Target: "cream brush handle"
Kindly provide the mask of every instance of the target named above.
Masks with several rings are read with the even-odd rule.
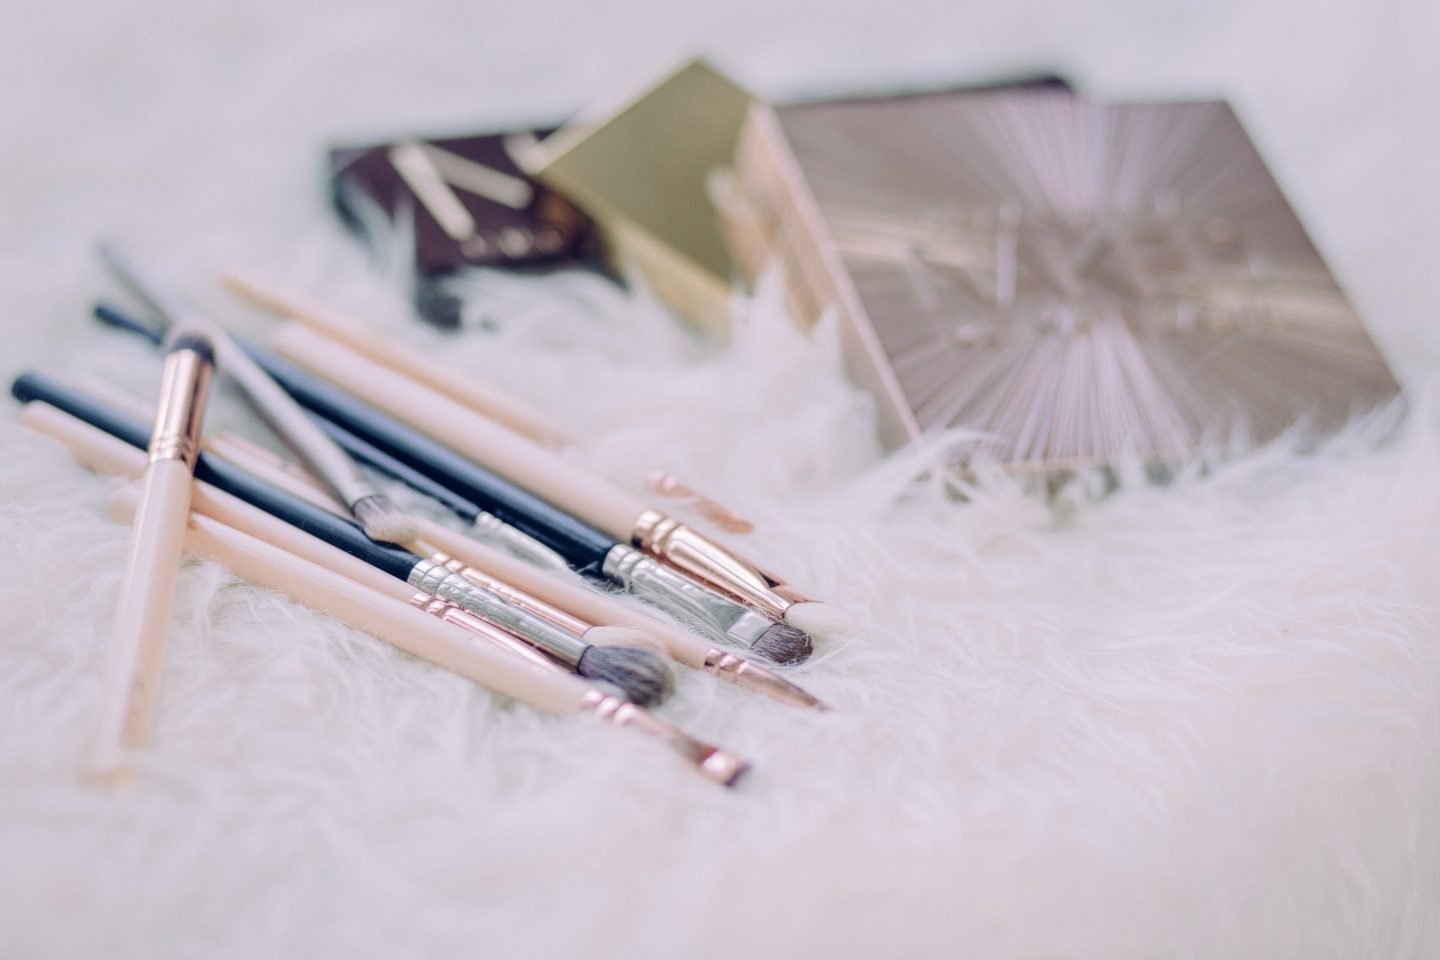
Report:
[[[732,786],[749,766],[743,759],[688,735],[637,706],[588,685],[570,673],[546,667],[545,672],[505,652],[478,648],[467,634],[399,600],[395,594],[372,589],[202,515],[192,514],[186,536],[187,546],[227,563],[238,575],[280,590],[355,625],[384,641],[513,698],[557,715],[581,710],[610,725],[635,728],[663,741],[709,780]],[[65,413],[42,403],[29,403],[21,414],[26,425],[63,443],[85,464],[131,476],[143,468],[144,454]],[[270,532],[276,536],[292,536],[300,540],[316,540],[235,498],[196,483],[194,500],[197,510],[234,510],[242,517],[248,511],[257,522],[272,521],[280,528]],[[331,552],[333,562],[368,565],[316,541]],[[386,591],[405,590],[392,578],[384,577]]]
[[[290,552],[335,571],[383,595],[415,603],[413,589],[358,559],[339,551],[252,506],[199,481],[193,487],[192,506],[195,512],[212,518],[271,543],[286,547]],[[134,477],[144,469],[145,453],[45,403],[33,402],[23,407],[20,418],[24,425],[62,443],[84,466],[117,477]],[[539,665],[564,670],[528,645],[488,623],[461,611],[446,609],[436,615]],[[316,504],[343,514],[342,510],[316,487],[279,470],[294,493],[311,497]],[[133,493],[127,495],[133,504]]]
[[[474,643],[465,632],[399,600],[203,515],[193,516],[183,538],[186,549],[221,562],[243,579],[273,589],[374,636],[399,649],[536,708],[559,716],[584,709],[591,686],[567,674],[544,672],[509,653]],[[122,520],[129,514],[134,495],[123,489],[112,500],[112,514]]]
[[[223,276],[222,283],[231,292],[250,303],[271,313],[306,326],[370,359],[430,385],[436,390],[488,417],[507,428],[548,447],[563,447],[571,441],[563,432],[546,421],[544,417],[513,398],[447,370],[422,354],[400,343],[361,331],[301,298],[231,271]]]
[[[602,529],[620,542],[630,543],[633,529],[647,507],[643,502],[569,460],[505,429],[466,407],[408,377],[383,366],[296,323],[286,323],[275,332],[273,344],[277,352],[315,374],[502,475],[540,497]]]
[[[187,515],[190,509],[192,477],[189,466],[179,461],[164,460],[151,464],[145,472],[135,524],[131,532],[124,579],[107,652],[98,731],[86,772],[99,780],[123,780],[133,775],[125,754],[148,744],[151,739],[166,636],[168,629]]]
[[[221,284],[240,298],[275,315],[302,324],[376,362],[408,376],[501,425],[548,448],[561,449],[573,443],[571,438],[533,409],[513,397],[457,373],[401,343],[356,329],[354,325],[295,295],[249,277],[232,272],[224,275]],[[664,472],[656,470],[646,478],[649,492],[668,500],[678,501],[731,534],[747,534],[755,529],[749,521]]]
[[[179,567],[185,523],[190,507],[194,465],[214,363],[214,349],[210,341],[191,328],[176,329],[164,361],[161,387],[154,414],[136,520],[131,531],[119,602],[106,651],[98,727],[86,767],[87,776],[103,781],[118,782],[134,776],[127,753],[148,744],[152,735],[164,650]]]

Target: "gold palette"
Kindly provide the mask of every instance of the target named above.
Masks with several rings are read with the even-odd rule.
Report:
[[[1398,394],[1396,381],[1235,116],[1222,101],[1102,105],[1056,88],[1019,88],[780,107],[752,105],[737,152],[734,181],[738,204],[727,212],[727,235],[736,261],[752,276],[776,260],[785,272],[794,308],[811,322],[827,309],[839,311],[851,373],[879,402],[884,440],[896,447],[936,429],[969,428],[987,436],[974,455],[1021,470],[1052,471],[1111,463],[1129,456],[1166,463],[1270,439],[1297,423],[1324,430]]]

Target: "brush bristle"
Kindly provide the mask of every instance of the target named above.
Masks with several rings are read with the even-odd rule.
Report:
[[[789,624],[813,636],[822,636],[842,632],[848,625],[842,613],[831,605],[817,601],[804,601],[793,604],[785,610],[784,617]]]
[[[809,635],[799,628],[784,622],[777,622],[762,633],[750,647],[752,652],[773,662],[783,664],[795,664],[807,660],[813,652],[813,643]]]
[[[631,647],[591,645],[587,648],[577,664],[577,670],[583,676],[612,684],[620,689],[631,702],[643,707],[661,702],[673,692],[676,680],[667,661],[650,651]]]
[[[369,539],[380,542],[403,545],[417,539],[418,533],[412,518],[387,495],[375,494],[361,498],[351,505],[351,511]]]

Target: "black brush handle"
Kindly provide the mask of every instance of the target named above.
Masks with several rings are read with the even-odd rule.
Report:
[[[165,334],[164,329],[157,324],[146,322],[132,315],[120,311],[102,302],[94,307],[94,316],[103,323],[129,333],[135,334],[149,341],[157,347],[163,344]]]
[[[404,581],[421,558],[403,548],[374,542],[355,524],[289,493],[222,459],[201,454],[197,459],[195,473],[196,478],[238,498]],[[44,402],[142,450],[148,448],[150,433],[148,426],[119,414],[84,393],[43,374],[27,372],[14,381],[11,392],[19,402]]]
[[[331,435],[353,457],[411,486],[410,477],[423,477],[464,501],[472,513],[456,512],[471,523],[480,510],[487,511],[560,554],[575,571],[600,579],[605,556],[619,541],[462,456],[355,397],[254,344],[235,338],[247,353],[302,406],[323,420],[339,426],[344,432]],[[103,304],[95,312],[109,324],[149,337],[142,322],[126,318],[123,312]],[[383,463],[366,459],[371,451],[385,455]],[[390,472],[389,463],[405,468],[404,474]],[[366,446],[351,446],[357,439]],[[426,494],[431,490],[415,487]]]
[[[481,511],[479,507],[403,464],[330,421],[312,413],[310,419],[355,459],[399,481],[436,501],[469,523],[473,523]],[[158,347],[164,343],[164,329],[102,303],[95,306],[94,314],[101,322],[121,330],[143,337]],[[247,344],[247,351],[253,352]]]
[[[299,404],[324,419],[343,427],[345,431],[398,463],[444,487],[560,554],[577,571],[598,576],[606,554],[617,544],[614,538],[486,469],[344,391],[265,351],[252,349],[252,355]],[[361,460],[365,451],[346,449]],[[377,469],[387,471],[385,464],[376,464]],[[346,441],[336,436],[343,448]]]
[[[479,506],[394,458],[337,424],[311,411],[307,411],[316,425],[341,447],[355,460],[398,481],[437,502],[468,523],[473,523],[482,511]]]

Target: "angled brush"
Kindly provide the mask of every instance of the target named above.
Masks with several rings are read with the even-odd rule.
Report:
[[[196,477],[237,497],[358,558],[416,589],[450,602],[509,631],[584,676],[614,684],[636,703],[645,704],[661,701],[673,690],[674,677],[666,662],[650,650],[627,646],[599,645],[468,580],[440,565],[401,547],[371,540],[359,527],[319,507],[267,483],[225,461],[201,454],[196,461]],[[141,448],[149,441],[147,429],[65,385],[39,374],[27,373],[16,380],[11,391],[21,402],[43,401]],[[649,643],[641,633],[623,628],[596,628],[608,643]]]
[[[102,260],[117,280],[168,327],[184,319],[207,332],[216,345],[223,370],[237,381],[261,417],[338,495],[373,541],[394,543],[405,542],[413,537],[413,527],[407,513],[374,486],[342,451],[309,421],[302,411],[227,334],[216,325],[193,318],[187,308],[111,246],[103,244],[98,248]]]

